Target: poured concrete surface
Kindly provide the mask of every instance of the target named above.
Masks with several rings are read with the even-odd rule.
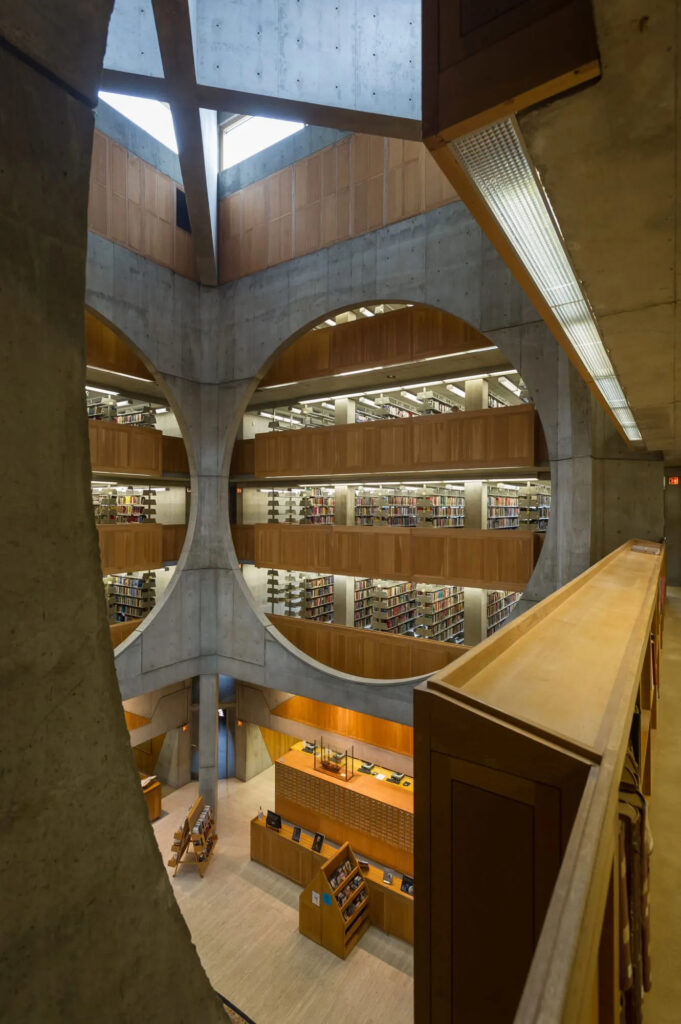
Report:
[[[303,888],[250,859],[250,822],[261,805],[264,811],[274,806],[274,765],[264,772],[245,783],[232,779],[220,781],[218,788],[219,814],[218,843],[203,880],[192,867],[181,867],[175,878],[168,868],[176,898],[188,924],[202,963],[214,987],[259,1024],[298,1024],[302,1021],[372,1024],[413,1024],[413,946],[372,926],[345,961],[298,933],[298,900]],[[198,790],[194,782],[163,799],[164,816],[153,825],[163,860],[168,861],[173,836]]]
[[[668,588],[663,641],[658,729],[654,737],[652,791],[650,818],[655,848],[651,860],[651,907],[652,989],[644,999],[644,1024],[677,1024],[681,1018],[681,857],[681,703],[681,587]]]

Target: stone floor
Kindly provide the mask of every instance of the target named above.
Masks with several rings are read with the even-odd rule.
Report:
[[[318,1024],[332,1020],[352,1024],[413,1024],[413,948],[372,926],[345,962],[298,933],[298,900],[300,887],[249,859],[250,821],[261,805],[265,811],[274,803],[274,767],[246,783],[231,779],[219,783],[218,845],[203,880],[193,868],[181,868],[171,883],[205,969],[215,989],[259,1024],[300,1024],[304,1019]],[[173,792],[163,799],[164,815],[153,825],[164,863],[169,859],[173,831],[179,826],[196,793],[196,782]]]

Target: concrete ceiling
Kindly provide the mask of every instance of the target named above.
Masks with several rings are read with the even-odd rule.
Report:
[[[522,133],[552,203],[576,271],[594,308],[608,352],[649,450],[663,450],[668,459],[681,457],[681,338],[679,235],[680,86],[677,65],[679,49],[679,15],[676,0],[593,0],[602,65],[601,81],[519,116]]]

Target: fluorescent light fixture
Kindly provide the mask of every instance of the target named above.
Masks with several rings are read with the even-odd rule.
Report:
[[[92,386],[86,386],[84,390],[99,393],[113,397],[114,396],[118,396],[119,392]]]
[[[99,367],[88,364],[86,369],[91,369],[112,374],[116,376],[134,380],[142,381],[148,384],[154,382],[151,378],[141,377],[128,374],[117,371],[110,370],[106,368]]]
[[[324,319],[324,323],[328,325],[329,326],[334,327],[337,325],[335,320],[331,318]]]
[[[402,390],[401,392],[401,396],[418,404],[423,404],[423,401],[410,391]]]
[[[465,391],[462,389],[452,384],[447,384],[446,386],[447,390],[453,393],[462,398],[465,398]]]
[[[127,406],[130,404],[129,400],[122,400],[116,402],[116,406],[118,407],[122,407]]]
[[[363,306],[359,308],[359,312],[363,314],[366,317],[371,317],[375,316],[375,313],[371,311],[367,308]]]
[[[304,123],[259,116],[245,116],[223,130],[222,141],[222,170],[229,168],[264,150],[301,130],[305,127]]]
[[[157,407],[154,411],[158,414],[164,414],[168,412],[168,408],[166,407]]]
[[[330,402],[321,402],[322,406],[330,410],[335,411],[335,407],[334,403]]]
[[[295,407],[291,407],[292,412],[299,414],[302,412],[302,409],[294,406]]]
[[[347,376],[356,374],[361,373],[368,373],[385,369],[385,366],[376,366],[372,367],[365,367],[358,369],[347,371],[339,372],[331,376],[338,377]]]
[[[362,403],[371,406],[375,408],[379,408],[376,402],[371,399],[364,397],[362,397],[358,400]]]
[[[261,411],[260,416],[266,419],[279,421],[288,424],[295,424],[303,427],[302,421],[296,419],[290,416],[284,416],[272,413],[262,412]]]
[[[173,120],[169,104],[156,100],[102,91],[98,91],[99,98],[174,152],[178,154],[178,149]]]
[[[498,376],[498,383],[506,389],[517,396],[520,396],[522,390],[513,383],[505,376]]]
[[[601,388],[599,381],[607,379],[611,383],[616,374],[602,341],[592,312],[568,259],[557,222],[548,199],[529,161],[514,119],[508,118],[452,141],[450,146],[459,163],[475,184],[493,215],[555,316],[590,376],[608,404],[607,391],[613,391],[610,387]],[[642,439],[630,408],[610,406],[629,440],[637,441]]]

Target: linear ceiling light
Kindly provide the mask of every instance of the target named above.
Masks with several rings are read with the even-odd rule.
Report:
[[[108,369],[87,364],[87,369],[90,369],[108,373],[114,376],[121,377],[128,379],[142,381],[146,383],[156,383],[151,379],[137,376]]]
[[[503,387],[517,396],[520,396],[522,390],[518,387],[505,376],[498,376],[498,383],[503,386]]]
[[[465,391],[462,389],[452,384],[446,385],[448,391],[453,393],[462,398],[465,398]]]
[[[85,386],[85,390],[88,391],[99,393],[110,396],[118,396],[119,392],[109,390],[102,388],[91,386]]]
[[[514,119],[506,119],[450,142],[452,151],[473,182],[557,319],[574,349],[622,427],[629,440],[638,441],[642,439],[602,341],[592,312],[568,259],[559,228],[548,199],[531,166]]]

